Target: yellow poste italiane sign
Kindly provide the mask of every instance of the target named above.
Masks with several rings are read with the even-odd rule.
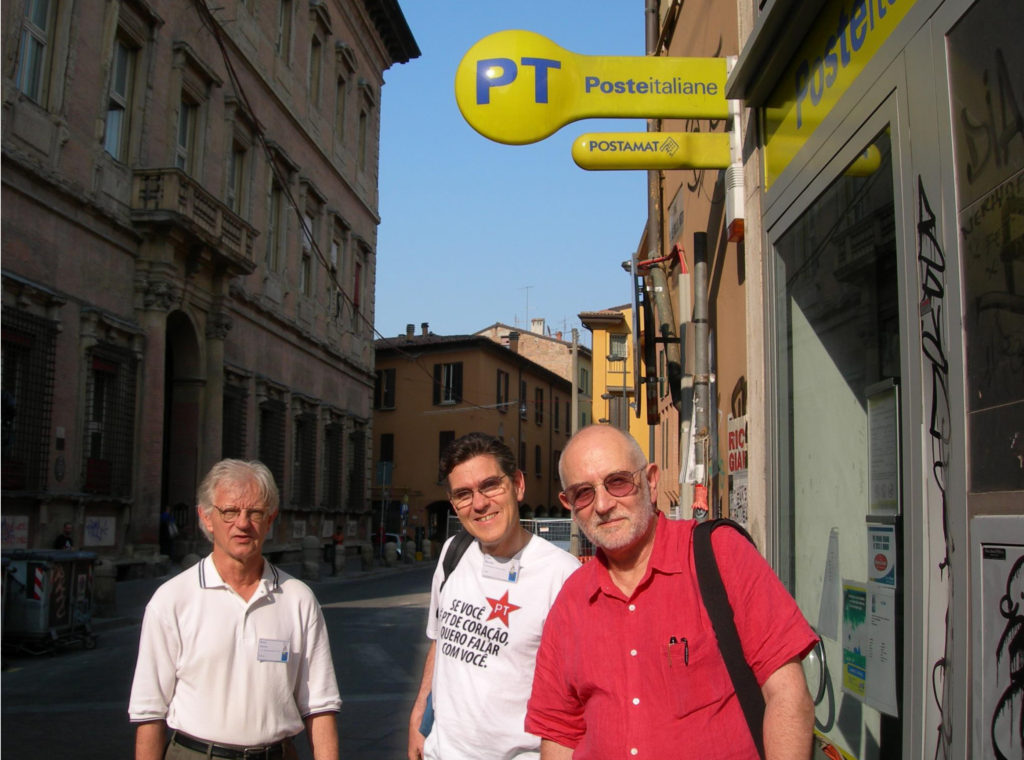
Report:
[[[763,109],[765,144],[765,187],[772,185],[892,33],[914,4],[916,0],[829,0],[824,6],[807,37]]]
[[[730,137],[729,133],[642,132],[638,133],[591,133],[582,135],[572,144],[572,156],[577,165],[587,170],[623,170],[716,169],[727,168],[730,164]]]
[[[721,58],[619,57],[586,56],[572,53],[539,34],[521,30],[506,30],[487,36],[472,46],[460,62],[455,75],[455,98],[466,121],[484,137],[506,144],[525,144],[540,141],[574,120],[599,117],[626,118],[727,118],[728,108],[724,93],[727,63]]]

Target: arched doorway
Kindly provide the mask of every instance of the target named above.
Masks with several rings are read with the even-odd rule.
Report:
[[[197,536],[194,514],[195,496],[198,481],[199,449],[202,415],[202,394],[205,383],[196,329],[190,318],[184,312],[174,311],[167,318],[164,393],[162,484],[161,493],[162,505],[171,505],[184,538]]]

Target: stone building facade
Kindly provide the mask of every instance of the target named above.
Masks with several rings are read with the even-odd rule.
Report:
[[[420,55],[396,0],[230,0],[215,4],[146,0],[94,3],[36,0],[3,3],[3,518],[4,549],[46,547],[65,520],[73,523],[76,545],[127,561],[155,553],[161,508],[170,507],[181,529],[175,554],[202,548],[193,508],[197,483],[212,463],[226,456],[261,459],[273,470],[281,492],[281,514],[268,541],[269,551],[288,552],[306,535],[328,535],[337,521],[354,537],[368,535],[369,485],[379,116],[384,70]]]

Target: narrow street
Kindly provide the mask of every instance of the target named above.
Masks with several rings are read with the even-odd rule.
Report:
[[[426,649],[424,631],[432,566],[431,562],[362,574],[356,571],[310,584],[324,607],[343,704],[340,717],[341,757],[363,760],[391,760],[405,758],[407,715],[418,686]],[[0,689],[3,730],[0,739],[0,752],[5,760],[35,760],[45,758],[80,760],[105,760],[132,757],[134,731],[128,720],[127,707],[139,634],[139,617],[153,581],[130,581],[119,585],[119,610],[129,608],[132,616],[110,626],[101,625],[95,650],[74,648],[43,656],[26,656],[4,650],[4,669]],[[298,748],[303,760],[310,757],[304,737],[299,737]]]

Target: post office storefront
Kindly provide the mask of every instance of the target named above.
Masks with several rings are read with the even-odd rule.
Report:
[[[747,261],[760,260],[760,309],[764,316],[764,390],[759,412],[766,432],[768,555],[824,643],[804,665],[816,709],[816,733],[847,758],[1021,758],[1024,709],[1024,369],[1024,3],[998,0],[828,0],[820,4],[769,0],[751,9],[753,29],[730,76],[727,97],[743,99],[748,109],[746,186],[761,188],[748,215]]]

